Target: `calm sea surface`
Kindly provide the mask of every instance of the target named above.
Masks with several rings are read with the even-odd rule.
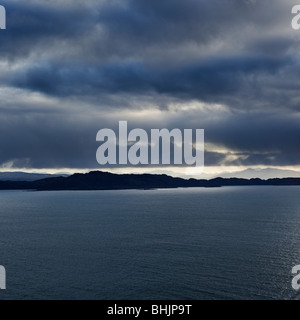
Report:
[[[7,274],[7,290],[0,290],[0,299],[299,299],[300,293],[291,288],[292,267],[300,263],[300,187],[226,187],[213,189],[195,188],[197,189],[106,191],[42,192],[0,191],[0,265],[5,266]]]

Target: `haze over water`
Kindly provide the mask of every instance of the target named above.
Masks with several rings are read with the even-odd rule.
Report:
[[[300,263],[300,187],[236,187],[157,190],[89,191],[34,192],[12,191],[0,191],[0,264],[7,268],[7,290],[0,290],[0,299],[287,299],[298,299],[300,294],[291,287],[291,268]]]

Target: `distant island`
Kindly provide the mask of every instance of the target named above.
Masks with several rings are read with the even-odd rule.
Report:
[[[300,186],[300,178],[287,178],[262,180],[258,178],[254,179],[228,178],[215,178],[210,180],[200,179],[186,179],[173,177],[163,174],[115,174],[107,172],[97,171],[92,171],[85,174],[76,173],[70,176],[52,177],[31,181],[0,181],[0,190],[30,190],[43,191],[66,190],[110,190],[133,189],[148,189],[171,188],[184,188],[203,187],[207,188],[229,186]]]

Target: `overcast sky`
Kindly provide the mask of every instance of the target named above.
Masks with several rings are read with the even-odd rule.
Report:
[[[300,32],[291,28],[291,8],[298,1],[274,0],[106,0],[66,1],[10,0],[1,2],[7,9],[7,30],[0,30],[0,166],[2,170],[11,169],[88,169],[101,168],[96,161],[96,134],[98,130],[107,127],[116,129],[119,120],[128,120],[129,128],[194,128],[205,129],[205,165],[212,168],[241,167],[280,167],[299,168],[300,164]]]

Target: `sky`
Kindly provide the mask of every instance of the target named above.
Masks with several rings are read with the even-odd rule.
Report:
[[[104,128],[117,129],[119,120],[127,120],[129,128],[205,129],[205,173],[209,174],[254,168],[276,168],[300,170],[300,31],[291,28],[291,9],[298,1],[280,0],[114,0],[59,1],[54,0],[0,1],[7,11],[7,30],[0,30],[0,171],[71,172],[104,169],[96,162],[96,152],[100,142],[96,142],[97,131]],[[128,168],[112,168],[116,172],[162,172],[197,175],[197,168],[157,167]]]

